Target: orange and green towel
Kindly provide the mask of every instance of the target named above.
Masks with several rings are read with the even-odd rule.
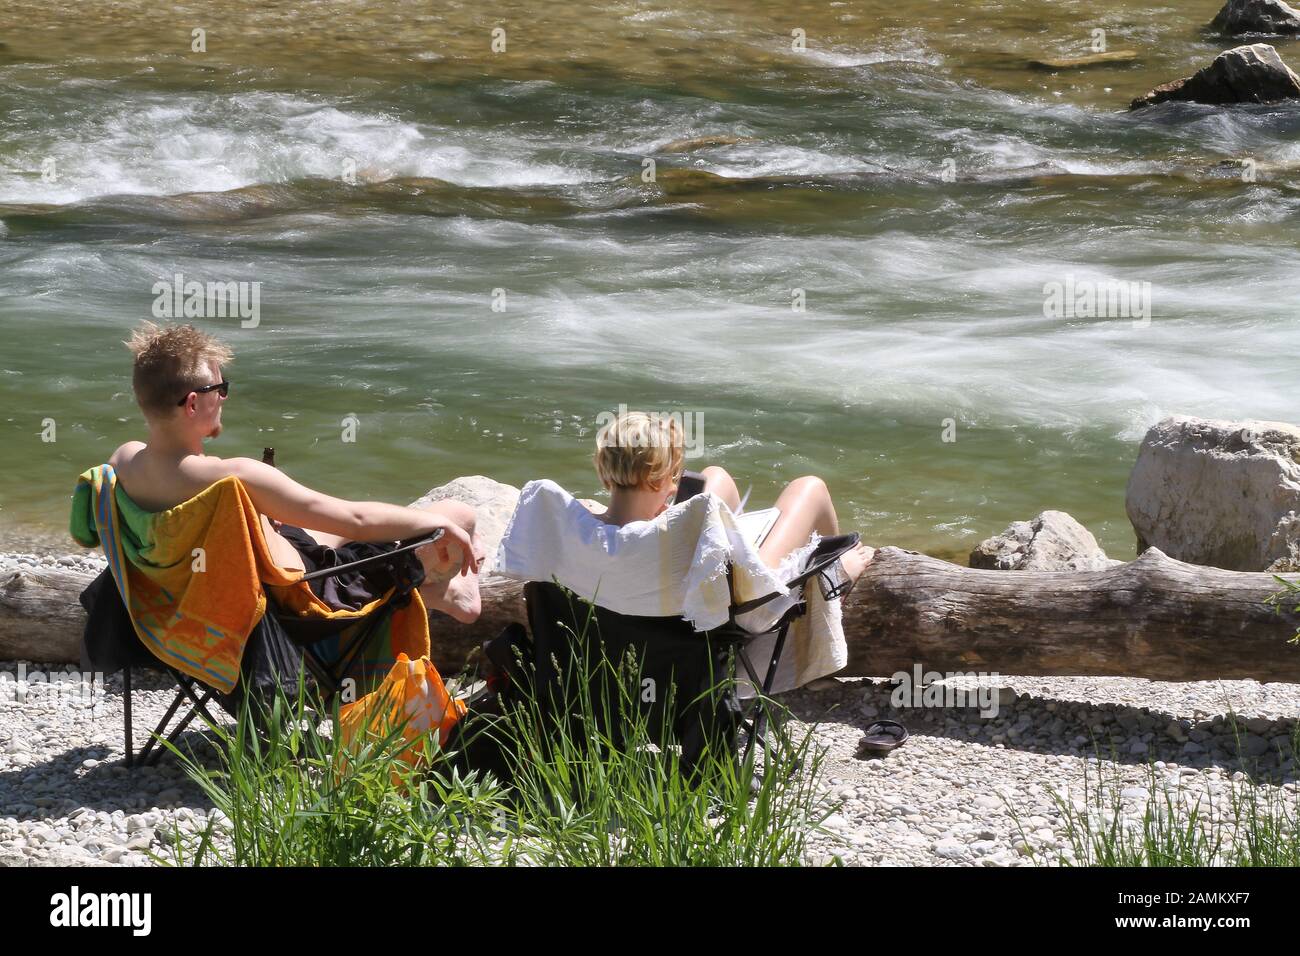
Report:
[[[224,693],[229,693],[238,681],[245,642],[265,613],[267,588],[285,613],[314,618],[364,618],[390,595],[386,595],[358,610],[334,611],[313,593],[300,572],[281,569],[270,557],[257,511],[241,482],[233,476],[224,478],[182,504],[158,513],[144,511],[119,487],[113,468],[105,463],[81,474],[73,499],[70,526],[72,537],[87,548],[101,544],[140,641],[163,662]],[[367,656],[385,669],[402,653],[414,659],[430,655],[427,614],[417,591],[408,605],[393,612],[383,635]]]

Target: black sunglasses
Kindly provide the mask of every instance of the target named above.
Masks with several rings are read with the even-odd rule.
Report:
[[[191,392],[202,394],[217,390],[222,398],[226,398],[229,394],[230,384],[226,379],[220,382],[192,389]],[[188,400],[189,393],[176,404],[179,406],[184,406]]]

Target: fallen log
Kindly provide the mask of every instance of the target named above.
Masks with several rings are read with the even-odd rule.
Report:
[[[844,607],[850,662],[840,676],[885,676],[921,665],[925,670],[994,672],[1027,676],[1123,676],[1175,681],[1252,678],[1262,681],[1300,682],[1300,646],[1287,643],[1300,626],[1292,599],[1280,614],[1265,602],[1280,589],[1271,573],[1237,572],[1179,562],[1152,548],[1134,561],[1097,571],[1067,572],[981,570],[966,568],[912,551],[891,547],[879,549]],[[0,659],[77,662],[84,616],[76,597],[94,575],[81,570],[54,565],[0,572]],[[446,673],[456,673],[469,651],[512,621],[524,621],[520,584],[490,576],[483,581],[483,616],[472,626],[459,625],[436,614],[432,623],[435,663]]]
[[[1300,646],[1288,643],[1300,627],[1294,599],[1283,604],[1283,614],[1265,602],[1281,589],[1273,575],[1262,572],[1237,572],[1179,562],[1153,547],[1133,561],[1102,570],[1081,572],[998,571],[963,568],[911,551],[888,547],[878,551],[845,608],[845,629],[849,639],[850,663],[845,675],[887,675],[920,663],[928,670],[992,671],[1025,676],[1124,676],[1176,681],[1252,678],[1261,681],[1300,682]]]
[[[94,579],[96,575],[77,568],[48,565],[0,571],[0,660],[25,660],[54,663],[75,663],[80,661],[80,642],[87,615],[77,600],[80,594]]]

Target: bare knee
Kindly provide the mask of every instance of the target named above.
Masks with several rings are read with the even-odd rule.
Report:
[[[795,479],[789,483],[786,490],[804,497],[823,497],[829,499],[829,490],[824,480],[816,475],[807,475]]]
[[[827,486],[824,480],[819,477],[810,475],[798,478],[791,482],[782,494],[780,503],[793,509],[804,511],[808,516],[814,530],[823,535],[838,534],[838,518]]]
[[[705,489],[719,496],[733,510],[739,507],[739,493],[738,488],[734,480],[726,470],[719,466],[711,465],[703,469],[701,475],[704,479]]]
[[[447,515],[468,533],[473,533],[476,527],[477,513],[474,507],[462,502],[454,501],[448,503],[453,506]]]

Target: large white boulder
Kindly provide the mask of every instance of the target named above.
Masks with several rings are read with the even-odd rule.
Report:
[[[1261,571],[1300,560],[1300,427],[1280,422],[1211,420],[1176,415],[1157,423],[1145,436],[1127,487],[1126,510],[1136,532],[1138,553],[1152,546],[1181,561],[1239,571]]]
[[[417,507],[436,501],[451,499],[473,506],[477,514],[477,527],[487,559],[480,567],[480,574],[486,576],[492,572],[497,548],[518,500],[520,489],[484,476],[460,476],[443,485],[434,488],[412,504]]]

